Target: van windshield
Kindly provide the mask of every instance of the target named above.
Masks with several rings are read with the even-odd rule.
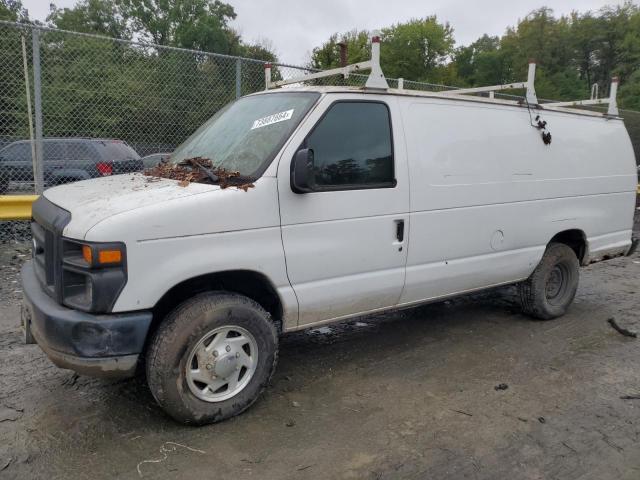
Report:
[[[183,163],[195,158],[200,162],[210,161],[213,169],[223,169],[230,172],[238,172],[241,177],[254,178],[260,175],[297,125],[319,97],[319,93],[307,92],[279,92],[245,97],[230,104],[218,112],[174,151],[169,160],[173,164]]]

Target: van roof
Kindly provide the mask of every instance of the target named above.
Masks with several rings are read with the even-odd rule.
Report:
[[[257,92],[250,95],[276,94],[283,92],[314,92],[324,94],[355,93],[382,96],[380,95],[390,96],[428,98],[443,99],[454,102],[467,102],[491,105],[499,105],[526,108],[528,104],[522,100],[518,101],[467,95],[449,95],[439,92],[421,91],[389,88],[387,89],[373,89],[364,87],[344,86],[286,86]],[[600,112],[581,109],[556,107],[552,109],[545,109],[543,104],[531,105],[531,110],[541,110],[556,113],[556,112],[605,119],[622,119],[618,116],[605,116]]]

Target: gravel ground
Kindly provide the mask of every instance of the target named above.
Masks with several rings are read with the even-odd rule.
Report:
[[[119,478],[348,479],[443,478],[462,479],[640,479],[640,399],[622,398],[640,395],[640,340],[622,336],[606,322],[611,317],[624,327],[640,332],[640,254],[583,268],[576,303],[565,317],[552,322],[535,322],[520,314],[513,287],[495,290],[455,300],[298,333],[282,338],[279,368],[267,393],[247,413],[221,424],[198,428],[181,427],[163,415],[140,380],[108,381],[76,376],[71,372],[54,368],[36,345],[22,345],[19,327],[19,265],[29,256],[28,245],[6,244],[0,246],[0,478]]]

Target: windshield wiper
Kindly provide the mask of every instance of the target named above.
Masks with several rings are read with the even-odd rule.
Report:
[[[216,175],[208,168],[202,165],[195,160],[190,158],[189,163],[197,167],[206,174],[209,179],[214,183],[215,183],[219,182],[220,178]]]

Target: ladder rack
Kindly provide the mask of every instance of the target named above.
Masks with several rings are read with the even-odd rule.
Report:
[[[489,93],[489,97],[481,100],[490,102],[505,103],[494,98],[494,92],[503,90],[526,89],[525,99],[528,105],[544,109],[562,111],[564,107],[573,107],[608,104],[608,111],[601,115],[610,116],[618,116],[619,113],[616,100],[619,79],[615,77],[611,80],[610,94],[608,98],[597,98],[598,94],[597,86],[592,87],[592,94],[590,99],[586,100],[568,101],[539,104],[535,90],[535,81],[536,63],[530,59],[529,64],[527,81],[498,85],[457,89],[440,92],[428,92],[404,88],[404,79],[398,78],[398,89],[390,89],[380,66],[380,35],[377,31],[372,33],[371,40],[371,56],[370,60],[341,67],[277,81],[272,81],[272,66],[269,62],[265,64],[265,82],[266,90],[336,75],[341,75],[347,79],[351,73],[359,73],[363,70],[370,70],[364,89],[393,91],[421,96],[438,97],[453,97],[470,94],[483,93]]]

